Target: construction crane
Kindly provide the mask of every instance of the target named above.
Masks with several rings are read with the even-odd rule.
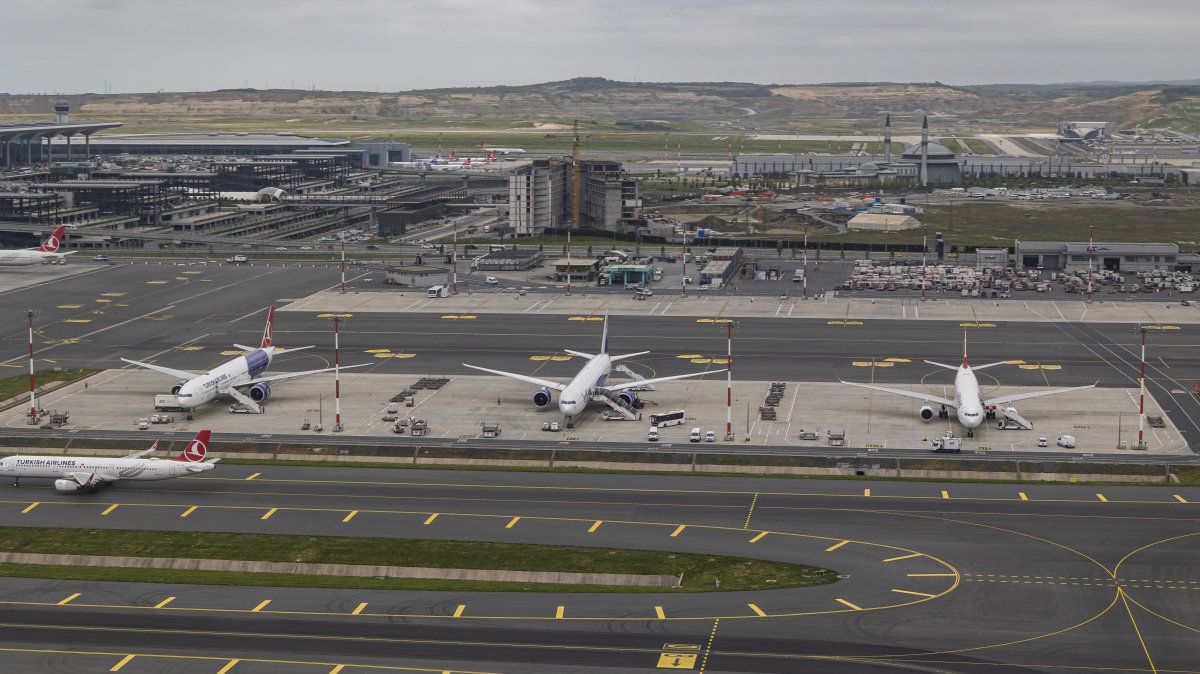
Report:
[[[572,168],[572,221],[570,225],[571,229],[578,229],[580,222],[580,188],[581,176],[579,123],[576,118],[573,125]]]

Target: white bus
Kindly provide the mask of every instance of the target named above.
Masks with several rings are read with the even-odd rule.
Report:
[[[444,285],[438,285],[429,288],[427,292],[427,298],[434,298],[447,297],[449,294],[449,287]]]
[[[653,427],[664,427],[676,425],[681,425],[685,419],[685,410],[672,410],[672,411],[656,414],[650,414],[650,421]]]

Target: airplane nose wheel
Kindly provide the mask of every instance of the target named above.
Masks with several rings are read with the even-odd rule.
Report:
[[[973,429],[968,429],[967,432],[967,437],[972,438],[974,437],[974,434]]]

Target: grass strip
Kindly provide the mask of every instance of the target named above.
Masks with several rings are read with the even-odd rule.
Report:
[[[80,380],[103,371],[95,369],[64,369],[59,371],[43,370],[35,373],[36,382],[40,386],[57,381],[66,384]],[[24,394],[27,396],[29,389],[29,377],[28,372],[0,379],[0,401],[5,401],[13,397]],[[22,400],[27,403],[27,397]]]
[[[412,539],[119,530],[0,527],[0,548],[5,552],[289,562],[478,569],[683,576],[682,592],[755,590],[815,586],[835,581],[835,572],[814,567],[723,556],[580,547]],[[453,580],[352,578],[249,573],[229,573],[90,567],[3,565],[0,575],[33,577],[201,584],[444,590],[568,591],[573,592],[662,592],[663,588],[486,582],[478,583]]]

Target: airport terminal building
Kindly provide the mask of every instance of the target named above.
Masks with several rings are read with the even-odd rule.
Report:
[[[1020,266],[1027,268],[1041,268],[1046,270],[1075,272],[1089,269],[1127,272],[1174,271],[1179,263],[1179,248],[1177,244],[1158,243],[1095,242],[1089,246],[1089,242],[1075,242],[1023,241],[1017,240],[1015,248],[1015,257]]]

